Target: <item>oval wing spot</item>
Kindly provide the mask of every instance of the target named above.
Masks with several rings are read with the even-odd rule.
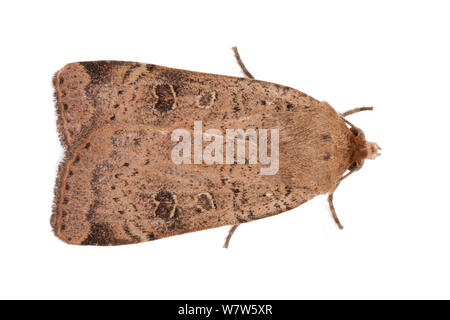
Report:
[[[213,92],[202,92],[198,95],[196,97],[196,103],[197,107],[202,108],[211,108],[214,104],[217,98],[217,94],[214,90]]]
[[[174,217],[177,206],[177,202],[176,195],[169,192],[165,190],[160,190],[156,195],[154,199],[156,206],[154,214],[158,217],[166,220],[170,219]]]
[[[203,211],[208,211],[216,208],[213,198],[211,194],[207,192],[203,193],[200,193],[197,197],[197,207]]]
[[[155,95],[158,99],[156,103],[155,108],[162,113],[165,113],[175,108],[176,102],[176,94],[173,86],[168,84],[164,84],[160,85],[155,86]]]

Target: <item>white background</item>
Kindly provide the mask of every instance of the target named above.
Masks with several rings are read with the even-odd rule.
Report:
[[[24,1],[2,2],[0,6],[0,86],[1,90],[0,159],[0,298],[151,298],[155,299],[246,298],[450,298],[450,211],[448,203],[449,160],[450,8],[446,1],[211,1],[128,1]],[[221,248],[229,227],[199,232],[136,245],[106,248],[69,246],[54,237],[49,223],[57,165],[62,158],[62,150],[57,135],[51,81],[53,73],[69,62],[106,59],[138,61],[191,70],[237,76],[242,75],[230,48],[236,44],[248,68],[256,78],[294,87],[318,99],[327,101],[339,111],[372,104],[376,110],[351,116],[351,121],[364,130],[368,139],[380,143],[383,154],[343,183],[335,196],[335,205],[346,229],[339,231],[330,217],[325,196],[320,196],[290,212],[241,226],[237,231],[228,250]]]

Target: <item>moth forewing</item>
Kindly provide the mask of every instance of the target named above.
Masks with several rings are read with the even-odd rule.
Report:
[[[174,235],[227,225],[235,225],[275,215],[296,207],[319,194],[330,192],[351,164],[360,147],[354,135],[341,116],[330,106],[292,88],[262,81],[181,70],[141,63],[116,61],[96,61],[69,64],[56,73],[54,80],[59,132],[67,153],[58,175],[52,224],[55,234],[67,243],[86,245],[117,245],[144,242]]]

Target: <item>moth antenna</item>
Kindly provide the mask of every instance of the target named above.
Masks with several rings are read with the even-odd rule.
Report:
[[[232,236],[239,225],[239,224],[232,226],[230,229],[225,241],[223,248],[227,248],[229,247],[229,243]]]
[[[234,52],[234,55],[237,61],[237,62],[242,70],[242,71],[248,78],[255,79],[245,66],[239,54],[238,50],[236,46],[235,46],[231,48]]]
[[[351,175],[354,171],[349,171],[348,173],[339,178],[335,184],[335,185],[329,193],[328,196],[328,201],[330,210],[333,218],[338,227],[342,230],[343,228],[342,224],[341,224],[339,219],[337,216],[334,205],[333,200],[334,193],[341,182],[346,178]]]
[[[363,111],[373,111],[373,107],[371,106],[369,107],[361,107],[352,109],[345,112],[340,115],[343,117],[345,117],[350,115],[356,113]]]

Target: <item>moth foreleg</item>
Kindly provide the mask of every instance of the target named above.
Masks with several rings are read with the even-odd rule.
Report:
[[[230,240],[233,234],[239,225],[239,224],[232,226],[231,229],[230,229],[226,239],[223,247],[226,248],[228,248]]]
[[[243,73],[249,78],[254,79],[254,78],[250,72],[248,70],[244,64],[239,54],[237,47],[236,46],[231,48],[234,52],[234,55],[237,61],[237,62],[241,68]],[[226,248],[228,248],[230,240],[233,234],[239,225],[239,224],[232,226],[228,234],[223,247]]]

